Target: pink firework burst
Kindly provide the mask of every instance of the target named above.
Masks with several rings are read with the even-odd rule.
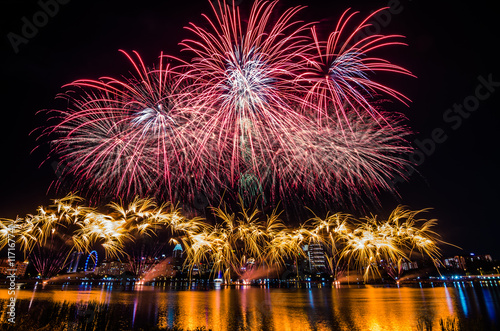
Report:
[[[245,173],[250,171],[262,181],[266,175],[258,165],[259,160],[272,160],[275,151],[270,146],[284,144],[290,140],[290,128],[293,123],[308,120],[293,106],[300,101],[299,88],[293,81],[302,67],[296,62],[301,61],[301,54],[306,49],[307,41],[305,34],[307,26],[293,19],[303,7],[290,8],[274,22],[271,18],[276,2],[255,1],[248,20],[244,22],[240,15],[239,8],[228,5],[213,5],[216,20],[211,20],[206,16],[209,28],[205,29],[193,24],[188,27],[198,38],[185,40],[181,43],[187,51],[194,53],[194,57],[190,63],[186,64],[186,76],[193,80],[192,91],[196,96],[196,107],[203,111],[203,116],[209,116],[201,133],[203,144],[216,140],[218,146],[216,174],[233,184]]]
[[[298,190],[305,191],[310,197],[334,197],[339,201],[352,201],[365,196],[376,199],[376,192],[380,190],[393,190],[392,182],[396,174],[404,177],[404,166],[409,163],[402,156],[411,150],[405,140],[410,131],[403,124],[403,119],[400,115],[381,113],[378,122],[367,114],[361,115],[351,111],[348,118],[334,121],[328,117],[322,118],[322,123],[310,122],[308,126],[304,126],[302,122],[294,131],[293,140],[289,145],[294,151],[278,151],[272,164],[273,170],[268,172],[274,177],[269,182],[272,186],[273,191],[279,191],[280,196],[291,196]],[[344,130],[348,125],[350,130]]]
[[[310,89],[305,97],[303,105],[308,109],[312,109],[319,122],[323,116],[330,116],[333,112],[341,123],[340,116],[347,120],[349,111],[366,112],[372,115],[375,120],[379,119],[376,109],[373,105],[374,96],[382,93],[390,96],[406,104],[407,98],[399,92],[379,82],[373,80],[372,76],[378,72],[389,72],[412,76],[411,72],[380,57],[370,56],[376,51],[387,47],[406,44],[400,41],[404,37],[400,35],[383,35],[377,34],[365,35],[366,28],[370,26],[369,22],[377,13],[388,8],[383,8],[369,15],[350,31],[351,23],[358,12],[345,11],[339,20],[334,31],[330,33],[326,41],[321,41],[315,27],[311,27],[312,40],[306,60],[307,67],[298,79]]]
[[[58,111],[57,117],[62,118],[61,122],[52,128],[54,135],[52,153],[58,155],[61,161],[62,179],[73,178],[72,189],[111,192],[117,195],[126,197],[133,192],[149,193],[148,184],[153,183],[155,170],[150,158],[143,157],[146,151],[137,148],[137,139],[120,109],[116,109],[116,105],[111,100],[109,95],[89,92],[83,92],[77,97],[72,98],[73,107],[79,111]]]
[[[134,52],[136,59],[122,51],[131,62],[136,72],[131,78],[116,79],[105,76],[99,80],[79,80],[67,85],[71,90],[64,95],[70,102],[72,107],[66,111],[56,111],[59,122],[49,129],[48,133],[55,135],[53,153],[59,156],[64,165],[63,176],[76,178],[73,184],[74,188],[108,193],[125,198],[137,195],[163,195],[172,200],[176,198],[177,187],[190,181],[193,168],[200,175],[205,166],[196,163],[191,159],[194,154],[204,152],[192,134],[197,123],[192,122],[192,114],[184,100],[190,97],[185,91],[180,94],[179,75],[163,62],[165,57],[160,57],[159,67],[151,70],[147,69],[138,53]],[[210,162],[206,157],[197,159]]]
[[[191,24],[188,28],[195,36],[180,43],[192,59],[172,68],[161,55],[158,68],[148,69],[135,51],[131,56],[123,51],[134,67],[133,77],[117,79],[104,77],[99,80],[79,80],[67,85],[74,91],[66,93],[71,105],[67,111],[55,111],[58,123],[46,130],[53,138],[53,151],[66,165],[66,176],[75,178],[74,188],[110,193],[124,198],[140,195],[155,195],[175,201],[185,199],[192,200],[198,190],[216,199],[226,188],[251,196],[265,193],[277,199],[293,196],[297,190],[314,197],[325,196],[339,200],[384,189],[392,190],[391,180],[407,162],[403,157],[409,149],[405,140],[408,130],[402,123],[400,116],[386,113],[376,106],[376,95],[384,94],[404,102],[408,100],[400,93],[370,78],[373,73],[388,71],[411,76],[408,70],[372,55],[377,49],[399,44],[398,36],[375,35],[359,38],[360,31],[366,27],[371,15],[354,28],[353,33],[345,34],[354,14],[346,11],[326,41],[321,41],[314,26],[295,20],[302,7],[292,7],[280,15],[275,15],[276,1],[258,1],[253,4],[248,20],[241,17],[238,7],[220,3],[213,5],[214,19],[207,18],[206,28]]]

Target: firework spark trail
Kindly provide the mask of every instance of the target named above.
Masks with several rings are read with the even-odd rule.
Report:
[[[25,256],[31,259],[36,269],[42,277],[49,277],[60,271],[64,266],[69,255],[75,250],[83,250],[87,248],[87,242],[86,238],[79,236],[78,232],[84,225],[85,214],[89,212],[92,208],[82,207],[78,205],[82,200],[78,197],[69,194],[66,198],[54,200],[54,205],[46,207],[39,207],[36,215],[28,215],[24,218],[19,218],[15,219],[16,227],[14,239],[20,244],[20,249],[24,252]],[[1,246],[6,246],[7,238],[2,232],[1,242]],[[1,220],[4,222],[10,220]]]
[[[47,207],[39,207],[37,214],[14,220],[0,219],[0,247],[4,247],[7,243],[9,237],[8,226],[14,222],[16,226],[14,237],[19,244],[19,248],[34,264],[37,271],[44,277],[49,277],[58,272],[64,267],[70,254],[74,252],[89,252],[95,246],[103,246],[107,258],[117,258],[124,257],[134,264],[135,250],[138,240],[152,241],[155,237],[159,239],[153,248],[152,252],[158,252],[169,241],[158,238],[162,229],[166,230],[170,227],[175,231],[181,231],[190,228],[180,223],[188,223],[188,220],[181,215],[179,210],[170,204],[165,204],[158,206],[152,200],[136,198],[126,206],[116,203],[109,204],[107,213],[99,212],[96,208],[86,207],[82,205],[84,199],[72,194],[63,198],[54,200],[54,204]],[[198,217],[189,221],[192,226],[191,231],[199,228],[200,224]]]
[[[248,22],[243,25],[238,8],[223,4],[213,5],[216,18],[214,22],[206,16],[210,29],[204,29],[193,24],[188,27],[198,38],[185,40],[181,43],[187,51],[196,54],[191,63],[186,64],[186,77],[192,78],[196,102],[209,116],[202,130],[202,145],[215,139],[218,147],[216,173],[230,183],[235,183],[240,175],[250,169],[261,180],[265,175],[256,163],[259,159],[272,160],[273,150],[268,147],[273,143],[283,144],[292,132],[286,129],[295,122],[305,120],[303,116],[293,108],[292,104],[300,100],[297,96],[298,86],[292,83],[299,67],[295,61],[304,48],[306,39],[303,34],[307,25],[292,20],[303,7],[296,7],[288,10],[273,23],[270,17],[277,2],[256,1],[252,8]]]
[[[167,64],[163,65],[164,57],[160,56],[159,68],[151,70],[146,68],[140,56],[134,51],[135,59],[130,55],[122,51],[132,64],[136,72],[131,78],[118,79],[104,77],[99,80],[78,80],[65,87],[74,89],[62,96],[69,99],[74,108],[66,111],[56,111],[54,118],[61,118],[60,122],[47,130],[48,134],[55,135],[53,153],[60,156],[66,165],[64,176],[73,175],[76,179],[73,187],[101,191],[109,191],[114,196],[123,198],[132,197],[137,194],[148,195],[164,195],[171,201],[175,197],[174,188],[182,184],[188,187],[189,173],[195,169],[203,176],[208,174],[201,172],[206,166],[195,163],[192,158],[192,154],[203,152],[205,147],[196,143],[196,122],[191,121],[192,113],[185,105],[189,95],[179,92],[179,75]],[[211,152],[205,152],[202,161],[209,164]]]
[[[202,263],[213,263],[212,275],[223,274],[227,282],[233,274],[239,277],[251,274],[251,270],[266,270],[272,273],[284,265],[284,258],[294,256],[300,249],[297,241],[290,240],[291,232],[284,224],[275,210],[269,215],[265,215],[254,206],[250,208],[245,208],[242,199],[240,199],[240,210],[238,214],[228,212],[226,208],[213,208],[214,213],[219,220],[216,225],[204,227],[201,231],[194,230],[188,230],[182,238],[183,243],[187,253],[185,264],[190,272],[193,267]]]
[[[309,90],[305,98],[303,105],[314,108],[314,113],[320,124],[324,116],[334,115],[339,120],[343,118],[347,120],[350,112],[354,111],[359,115],[365,112],[373,116],[375,120],[380,120],[380,112],[373,106],[372,99],[375,94],[382,93],[390,96],[406,104],[409,99],[399,92],[370,78],[372,74],[379,72],[389,72],[412,76],[411,72],[382,58],[370,56],[372,52],[390,46],[407,45],[399,40],[405,37],[398,35],[371,35],[359,38],[360,34],[366,27],[370,26],[368,22],[375,15],[386,8],[382,8],[368,15],[350,34],[346,32],[352,20],[358,12],[350,12],[349,8],[341,16],[334,31],[329,36],[326,42],[320,39],[314,25],[311,29],[313,42],[305,60],[309,68],[296,79],[308,86]]]
[[[189,65],[187,75],[193,79],[198,102],[212,115],[206,127],[204,142],[216,138],[219,145],[218,164],[229,165],[229,181],[233,183],[236,176],[256,178],[260,186],[278,193],[282,198],[300,187],[311,195],[325,194],[330,196],[347,187],[357,196],[359,186],[365,193],[379,188],[391,190],[390,179],[399,172],[405,162],[401,155],[408,151],[403,138],[408,130],[394,117],[376,111],[365,92],[379,90],[401,100],[402,95],[391,89],[368,79],[368,73],[374,71],[390,71],[405,74],[409,72],[384,60],[365,56],[370,52],[382,47],[399,44],[391,39],[399,36],[371,36],[348,46],[370,17],[365,20],[340,44],[344,29],[353,15],[344,20],[345,12],[326,44],[319,42],[313,26],[314,46],[302,35],[308,26],[291,20],[302,8],[293,8],[283,14],[273,28],[269,27],[269,15],[277,2],[266,3],[257,1],[254,5],[247,26],[242,26],[239,10],[227,5],[215,11],[216,21],[208,20],[213,32],[192,24],[189,29],[196,34],[198,40],[185,40],[182,44],[197,55]],[[327,65],[330,74],[318,80],[316,70]],[[321,113],[332,108],[343,115],[332,118]],[[297,98],[311,83],[316,81],[303,98]],[[298,103],[308,110],[303,114],[296,110]],[[373,119],[368,118],[359,109],[367,110]],[[293,28],[287,35],[283,29]],[[309,53],[318,49],[318,56]],[[217,172],[221,177],[228,174]],[[245,179],[240,185],[247,184]]]
[[[415,219],[417,215],[428,210],[426,209],[413,211],[404,206],[398,206],[385,221],[380,221],[373,215],[360,219],[353,230],[345,236],[344,248],[341,252],[341,258],[347,258],[349,262],[354,260],[357,267],[364,270],[364,276],[365,280],[380,273],[377,265],[382,261],[386,261],[385,265],[389,267],[399,265],[403,261],[410,261],[415,248],[421,255],[428,257],[438,266],[441,255],[437,243],[445,243],[439,239],[439,235],[430,229],[436,224],[436,220]]]
[[[212,275],[223,273],[227,282],[232,276],[241,277],[249,272],[246,268],[248,261],[252,261],[252,265],[256,270],[264,266],[269,270],[279,270],[287,261],[308,256],[302,250],[305,244],[316,243],[324,246],[330,272],[337,277],[346,268],[352,267],[362,270],[364,279],[380,275],[379,264],[384,261],[390,275],[393,266],[401,266],[402,261],[411,261],[413,251],[417,249],[424,256],[428,257],[436,263],[440,256],[439,243],[443,243],[431,228],[437,222],[433,220],[414,219],[416,215],[427,210],[412,211],[403,206],[397,207],[386,221],[378,221],[376,215],[358,219],[349,214],[337,213],[321,218],[316,216],[297,228],[293,229],[285,226],[275,211],[267,218],[267,223],[261,220],[262,213],[254,207],[246,210],[241,201],[239,215],[217,208],[213,210],[221,221],[214,226],[208,226],[201,231],[187,231],[182,240],[187,251],[186,268],[191,269],[200,263],[213,263]]]
[[[73,175],[77,180],[73,183],[73,187],[99,191],[105,190],[114,195],[128,196],[132,190],[138,193],[149,193],[143,189],[150,185],[154,187],[156,176],[150,176],[156,172],[153,161],[146,151],[138,148],[138,136],[126,122],[125,114],[115,106],[109,95],[102,95],[99,99],[87,94],[79,100],[73,100],[74,105],[79,109],[75,112],[70,111],[58,115],[66,118],[53,129],[60,136],[53,141],[55,145],[53,153],[60,155],[62,160],[68,165],[63,169],[63,176]]]
[[[402,101],[406,100],[402,94],[370,78],[372,73],[389,72],[412,75],[405,69],[370,54],[376,50],[400,43],[395,35],[372,35],[356,41],[359,32],[366,27],[369,16],[349,34],[345,34],[355,13],[345,12],[326,42],[320,40],[315,26],[295,19],[304,7],[292,7],[275,19],[277,1],[255,1],[247,21],[240,15],[239,8],[222,3],[213,4],[214,19],[205,16],[209,25],[205,28],[192,23],[188,28],[196,38],[181,41],[185,51],[194,57],[189,61],[180,60],[181,65],[171,66],[174,57],[161,55],[158,68],[148,69],[137,53],[129,54],[122,51],[135,68],[131,77],[119,79],[104,77],[99,80],[78,80],[66,86],[70,90],[64,96],[70,101],[70,109],[55,112],[53,119],[58,122],[44,132],[52,141],[52,156],[58,156],[65,165],[62,178],[73,179],[72,188],[131,200],[135,195],[160,197],[172,201],[192,201],[198,191],[205,192],[210,199],[218,199],[222,191],[235,189],[250,199],[266,191],[274,202],[291,196],[298,189],[314,197],[328,196],[341,200],[347,190],[350,197],[376,192],[381,189],[393,190],[390,181],[406,162],[402,155],[410,150],[404,138],[408,131],[395,116],[386,114],[375,107],[375,94],[382,93]]]
[[[304,189],[311,196],[331,196],[336,195],[337,199],[341,199],[343,194],[348,200],[358,197],[363,193],[370,197],[369,193],[381,189],[392,190],[391,180],[395,174],[401,174],[407,161],[400,157],[409,150],[404,139],[408,131],[401,123],[401,119],[393,115],[385,115],[384,120],[378,123],[372,121],[366,116],[352,116],[346,121],[342,120],[334,124],[327,118],[323,118],[323,123],[330,123],[313,129],[301,126],[294,129],[293,146],[287,147],[294,150],[287,153],[280,150],[276,153],[273,164],[262,164],[262,167],[274,167],[268,172],[273,174],[272,189],[280,188],[280,196],[286,196],[291,194],[299,188]],[[341,127],[348,124],[351,128],[340,135]]]
[[[389,274],[396,278],[400,276],[402,262],[411,260],[417,251],[417,257],[428,257],[437,264],[441,255],[439,245],[443,243],[432,229],[437,221],[418,218],[426,209],[413,211],[404,206],[399,206],[383,221],[373,215],[358,219],[351,215],[342,213],[329,214],[323,218],[315,216],[296,228],[286,226],[276,208],[267,216],[255,206],[246,208],[241,198],[238,213],[230,212],[224,207],[212,208],[217,221],[214,226],[199,218],[190,219],[183,216],[180,209],[169,203],[158,205],[151,199],[136,198],[128,204],[116,203],[109,204],[105,213],[82,205],[83,199],[74,195],[69,195],[64,198],[54,200],[54,204],[47,207],[39,207],[37,214],[14,220],[0,219],[0,247],[6,246],[10,233],[7,228],[12,222],[16,224],[14,237],[27,257],[31,260],[42,277],[49,277],[63,269],[72,251],[87,252],[101,246],[107,258],[122,258],[129,262],[133,271],[139,276],[148,271],[144,257],[152,259],[159,257],[169,241],[182,244],[186,252],[185,267],[189,274],[200,263],[212,264],[211,277],[223,274],[226,281],[252,274],[252,270],[262,272],[277,272],[289,261],[307,257],[302,248],[307,244],[321,244],[324,248],[330,272],[337,277],[343,268],[353,267],[362,270],[365,281],[380,274],[379,265],[383,264]]]

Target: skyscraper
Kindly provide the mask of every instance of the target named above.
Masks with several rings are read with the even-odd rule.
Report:
[[[313,243],[314,244],[304,245],[303,250],[307,254],[309,263],[309,268],[311,272],[320,271],[324,271],[326,268],[326,262],[325,253],[322,245]]]
[[[183,250],[181,245],[179,244],[178,244],[174,247],[173,252],[173,257],[174,259],[178,259],[182,258]]]

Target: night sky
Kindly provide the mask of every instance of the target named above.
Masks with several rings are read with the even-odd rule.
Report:
[[[294,5],[307,5],[300,17],[307,21],[320,20],[332,29],[343,11],[350,7],[365,14],[384,6],[393,6],[393,12],[376,23],[381,32],[405,35],[409,47],[394,47],[385,55],[393,62],[411,70],[418,78],[393,75],[387,78],[387,84],[408,96],[412,101],[408,107],[396,102],[387,106],[405,114],[415,134],[410,139],[419,152],[413,156],[413,161],[420,164],[407,183],[398,184],[399,198],[382,195],[382,205],[373,207],[374,213],[385,214],[400,203],[415,209],[433,207],[426,216],[439,219],[438,231],[444,240],[462,247],[463,251],[445,247],[445,254],[490,254],[495,258],[500,258],[498,209],[499,205],[498,140],[500,88],[500,70],[497,64],[498,22],[492,2],[453,2],[452,6],[433,1],[337,1],[281,0],[279,7],[283,10]],[[104,1],[61,0],[57,12],[51,7],[52,15],[40,15],[41,5],[36,1],[9,0],[1,2],[2,60],[0,65],[2,74],[0,133],[1,163],[0,198],[0,217],[13,217],[35,212],[37,206],[48,203],[50,199],[58,197],[54,191],[46,191],[56,177],[50,163],[40,166],[49,151],[45,145],[31,152],[38,144],[32,130],[44,126],[47,116],[36,114],[39,110],[61,106],[54,98],[64,84],[82,78],[96,79],[101,76],[119,76],[127,73],[131,67],[117,49],[138,50],[147,64],[155,64],[161,51],[179,56],[181,47],[177,44],[191,34],[182,28],[192,21],[204,25],[203,13],[211,13],[208,1]],[[28,31],[28,37],[14,46],[7,36],[22,36],[24,24],[33,22],[34,17],[40,21],[38,31]],[[240,0],[242,9],[249,9],[252,0]],[[432,149],[429,138],[436,141]]]

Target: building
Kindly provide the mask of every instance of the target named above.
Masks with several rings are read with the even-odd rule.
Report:
[[[94,273],[101,276],[118,276],[122,274],[126,271],[130,271],[130,267],[128,263],[124,263],[120,261],[103,261],[100,266],[96,268]]]
[[[403,261],[401,264],[401,268],[406,271],[414,269],[418,269],[418,263],[415,261]]]
[[[183,254],[183,250],[181,245],[179,244],[178,244],[174,247],[173,251],[173,255],[172,255],[174,259],[181,259]]]
[[[492,256],[488,254],[484,255],[476,255],[472,253],[468,256],[457,256],[450,258],[444,259],[443,262],[444,266],[451,268],[459,269],[464,270],[471,269],[475,269],[478,267],[485,267],[493,262]]]
[[[182,270],[183,262],[184,264],[183,250],[181,245],[179,244],[178,244],[174,247],[172,255],[172,263],[174,267],[175,270],[180,271]]]
[[[304,253],[307,255],[309,264],[309,271],[312,272],[322,271],[326,270],[327,263],[323,246],[320,244],[310,244],[308,245],[304,245],[303,248]]]
[[[480,261],[487,262],[491,262],[493,261],[492,257],[489,254],[485,255],[475,255],[474,253],[470,253],[470,256],[467,258],[472,262]]]
[[[16,277],[24,277],[26,273],[26,270],[29,264],[29,260],[23,261],[15,261],[15,265],[11,266],[8,258],[2,258],[4,259],[0,259],[0,274],[5,275],[11,275],[14,268]]]
[[[465,270],[466,268],[466,259],[462,256],[457,256],[443,260],[443,264],[447,267],[456,269],[460,269]]]

